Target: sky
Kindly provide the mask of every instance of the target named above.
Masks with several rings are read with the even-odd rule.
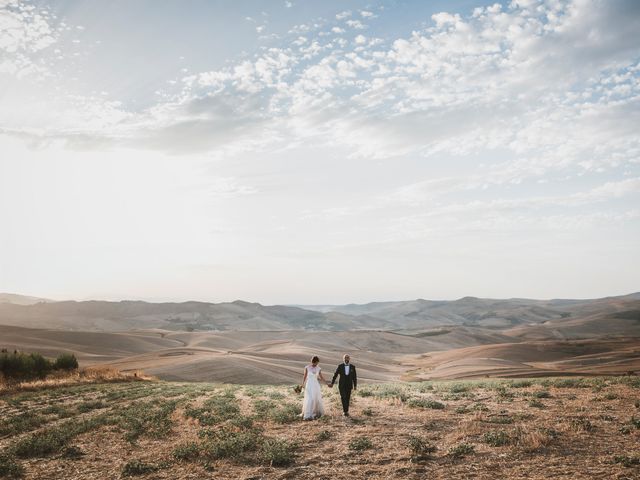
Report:
[[[409,299],[453,299],[463,297],[593,298],[640,291],[640,2],[635,0],[391,1],[340,1],[66,0],[0,0],[0,291],[59,299],[253,301],[265,304],[336,304]]]

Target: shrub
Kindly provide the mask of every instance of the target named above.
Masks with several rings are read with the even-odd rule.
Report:
[[[0,371],[5,378],[13,380],[25,380],[35,378],[43,378],[52,368],[51,362],[38,353],[27,353],[15,351],[12,354],[4,350],[0,354]]]
[[[74,370],[78,368],[78,362],[74,354],[64,353],[66,354],[60,354],[53,365],[53,369],[64,370]]]
[[[363,451],[372,448],[373,446],[372,442],[366,437],[357,437],[352,439],[349,443],[349,449],[356,451]]]

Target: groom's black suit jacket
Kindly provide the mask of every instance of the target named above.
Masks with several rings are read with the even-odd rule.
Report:
[[[342,391],[343,389],[350,390],[357,387],[357,376],[356,369],[355,365],[350,363],[349,375],[346,375],[345,370],[345,364],[343,363],[337,366],[337,368],[332,379],[331,384],[335,384],[336,377],[340,376],[339,381],[339,387]]]

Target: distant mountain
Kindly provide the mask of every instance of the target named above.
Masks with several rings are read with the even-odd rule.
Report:
[[[594,315],[598,315],[600,320],[609,315],[640,309],[640,292],[629,295],[588,300],[555,299],[551,300],[515,299],[487,299],[472,297],[466,297],[452,301],[433,301],[421,299],[407,301],[385,302],[376,302],[364,304],[299,306],[303,308],[328,314],[339,313],[357,318],[364,316],[394,325],[394,329],[418,330],[446,326],[472,326],[498,330],[551,324],[556,327],[571,320],[590,318]]]
[[[285,331],[296,330],[317,331],[388,330],[407,335],[442,335],[443,331],[459,328],[471,328],[530,339],[553,338],[591,338],[601,335],[640,335],[640,294],[589,300],[573,300],[487,299],[466,297],[453,301],[432,301],[423,299],[392,302],[376,302],[363,305],[321,306],[268,306],[239,300],[225,303],[188,302],[178,303],[152,303],[140,301],[109,302],[105,301],[68,301],[30,304],[0,303],[0,324],[31,328],[46,328],[81,331],[119,331],[153,329],[176,331]]]
[[[7,293],[0,293],[0,303],[8,303],[18,305],[30,305],[43,302],[52,302],[52,300],[41,298],[29,296]]]
[[[356,318],[336,312],[325,313],[284,306],[267,306],[238,300],[233,302],[216,304],[201,302],[163,303],[151,303],[140,301],[109,302],[105,301],[68,301],[22,305],[5,303],[0,305],[0,325],[9,325],[32,328],[47,328],[82,331],[117,331],[141,329],[160,329],[178,331],[223,331],[236,330],[240,331],[257,330],[348,330],[366,328],[389,328],[393,325],[378,319],[364,316]]]

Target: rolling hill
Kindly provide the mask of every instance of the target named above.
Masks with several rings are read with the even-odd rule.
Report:
[[[241,301],[215,304],[202,302],[173,303],[74,301],[22,304],[0,303],[0,348],[37,351],[50,356],[63,352],[75,353],[83,365],[108,364],[123,370],[141,369],[166,380],[219,381],[234,383],[289,383],[299,381],[301,368],[311,355],[319,355],[326,369],[332,369],[346,351],[351,353],[364,381],[389,381],[397,379],[452,378],[487,376],[528,376],[601,373],[621,374],[640,369],[640,294],[590,300],[538,300],[516,299],[499,300],[468,297],[453,301],[432,301],[378,302],[365,305],[326,306],[268,306]]]

